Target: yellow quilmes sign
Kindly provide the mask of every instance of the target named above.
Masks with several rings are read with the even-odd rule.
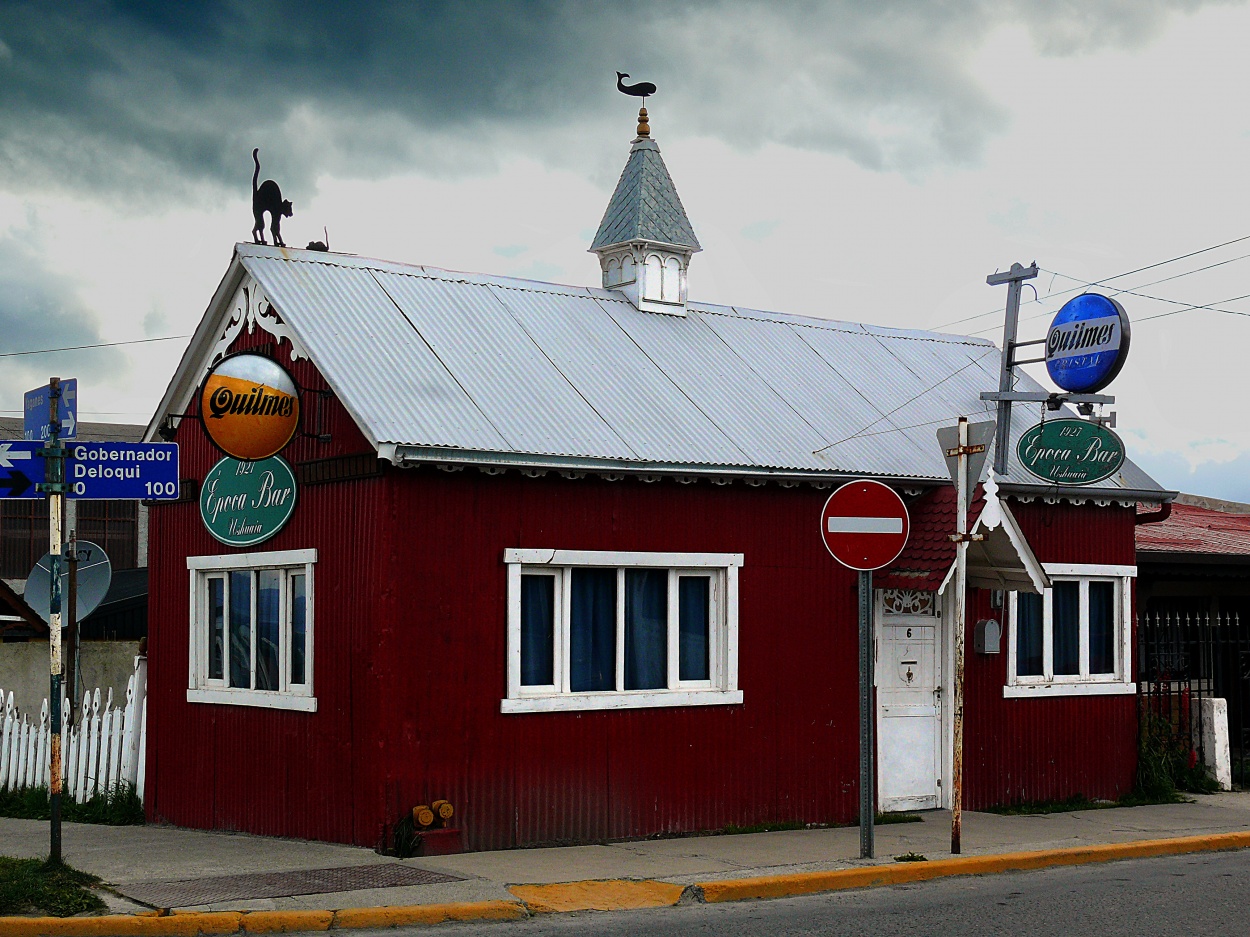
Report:
[[[285,369],[269,358],[252,354],[237,354],[224,359],[211,370],[204,384],[201,396],[201,414],[206,431],[215,444],[231,457],[247,461],[262,460],[274,455],[288,444],[298,428],[300,416],[299,396],[294,381]]]

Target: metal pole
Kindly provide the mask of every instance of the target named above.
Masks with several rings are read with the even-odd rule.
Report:
[[[78,561],[76,539],[76,529],[71,529],[67,538],[68,590],[66,614],[67,618],[66,636],[67,640],[65,670],[65,685],[69,719],[73,719],[75,700],[80,699],[78,687],[81,677],[81,664],[79,654],[79,645],[77,608]]]
[[[52,377],[49,382],[50,437],[45,457],[46,473],[49,483],[50,600],[49,605],[50,697],[51,712],[49,766],[50,820],[50,864],[61,863],[61,796],[62,792],[61,759],[62,726],[61,683],[62,662],[61,657],[61,587],[62,519],[64,511],[64,451],[59,437],[58,402],[61,394],[59,377]]]
[[[962,416],[958,420],[959,448],[957,459],[957,504],[956,533],[958,537],[954,586],[954,617],[953,744],[951,854],[961,854],[961,844],[963,761],[965,637],[966,631],[966,571],[968,487],[968,420]]]
[[[1036,263],[1027,268],[1015,262],[1007,273],[997,273],[987,277],[987,285],[1009,284],[1006,306],[1003,339],[1000,363],[999,392],[1006,392],[1013,389],[1014,370],[1014,348],[1017,336],[1018,316],[1022,281],[1036,277],[1038,271]],[[997,424],[994,465],[995,472],[1000,475],[1006,475],[1010,443],[1011,400],[999,400],[997,404]]]
[[[874,736],[872,610],[872,572],[860,570],[858,580],[859,652],[860,746],[860,858],[874,858],[875,788],[875,751]]]

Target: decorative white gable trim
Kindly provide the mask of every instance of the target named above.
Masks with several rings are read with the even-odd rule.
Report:
[[[309,355],[290,330],[274,310],[262,288],[251,276],[246,276],[236,292],[226,324],[211,352],[208,365],[210,367],[227,354],[230,346],[246,326],[248,334],[252,334],[257,326],[275,338],[279,344],[285,339],[290,344],[290,356],[292,360],[308,359]]]

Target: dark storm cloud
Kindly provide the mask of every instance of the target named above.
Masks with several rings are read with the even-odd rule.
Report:
[[[23,351],[98,343],[102,341],[95,317],[81,302],[70,283],[44,266],[39,253],[26,242],[32,235],[28,228],[19,236],[0,237],[0,344],[4,352]],[[120,365],[121,357],[116,349],[93,349],[70,353],[0,357],[0,398],[10,410],[23,392],[47,381],[48,376],[55,374],[71,377],[102,377]]]
[[[1007,106],[972,78],[966,62],[992,29],[1007,23],[1024,22],[1040,49],[1056,55],[1142,43],[1155,33],[1171,10],[1196,7],[1201,0],[988,0],[764,3],[738,0],[692,2],[262,3],[239,1],[207,3],[7,3],[0,12],[0,185],[16,190],[29,185],[105,192],[144,205],[176,195],[201,201],[250,181],[250,149],[260,145],[265,173],[306,194],[319,173],[379,177],[405,168],[444,174],[487,168],[501,155],[515,152],[589,171],[597,124],[610,116],[619,128],[626,103],[613,91],[614,68],[657,82],[668,127],[712,135],[748,147],[773,142],[839,153],[872,168],[910,172],[973,161],[1008,120]]]

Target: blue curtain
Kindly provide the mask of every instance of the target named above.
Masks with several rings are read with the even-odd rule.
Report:
[[[1054,582],[1053,589],[1053,647],[1054,675],[1079,675],[1079,647],[1080,627],[1079,582]]]
[[[1016,620],[1017,676],[1041,676],[1043,672],[1043,597],[1039,594],[1020,592],[1016,598]]]
[[[667,684],[667,570],[626,570],[625,577],[625,641],[624,688],[628,690],[665,688]]]
[[[251,572],[231,572],[229,588],[230,624],[230,687],[251,688]]]
[[[591,569],[572,570],[570,604],[570,689],[575,692],[615,689],[616,631],[616,571],[612,569]]]
[[[680,576],[679,581],[679,679],[683,681],[710,680],[709,653],[709,628],[710,578],[705,576]]]
[[[294,685],[303,685],[307,683],[305,662],[306,658],[306,576],[302,574],[291,575],[291,641],[290,682]]]
[[[1089,583],[1089,612],[1090,674],[1108,674],[1114,672],[1115,611],[1114,582],[1096,582]]]
[[[280,686],[279,657],[279,631],[280,591],[282,583],[282,572],[278,570],[261,570],[258,574],[256,641],[256,665],[255,688],[262,690],[278,690]]]
[[[527,686],[548,686],[554,683],[554,589],[555,577],[551,575],[522,575],[521,580],[521,684]]]

